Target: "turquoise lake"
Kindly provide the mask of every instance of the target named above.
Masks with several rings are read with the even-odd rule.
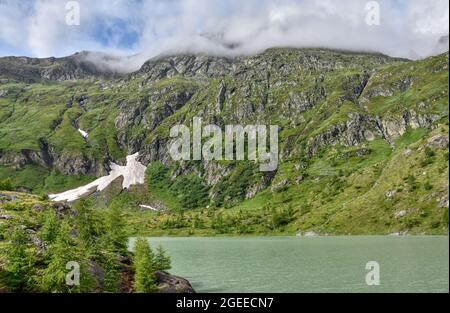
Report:
[[[449,237],[417,237],[411,236],[399,237],[375,236],[373,237],[249,237],[227,238],[149,238],[150,244],[154,247],[161,244],[172,257],[172,274],[187,278],[197,292],[229,292],[233,293],[268,292],[284,293],[305,292],[449,292]],[[379,263],[380,285],[370,287],[366,282],[366,264],[371,261]]]

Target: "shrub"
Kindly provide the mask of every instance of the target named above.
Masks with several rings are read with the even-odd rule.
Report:
[[[148,180],[149,187],[154,188],[154,187],[159,188],[167,188],[171,183],[169,175],[169,169],[161,163],[159,162],[155,162],[150,165],[147,170],[146,173]]]
[[[408,185],[409,186],[409,190],[412,191],[416,190],[418,188],[418,184],[415,177],[412,175],[410,175],[404,179]]]
[[[430,147],[426,147],[425,150],[425,154],[427,158],[431,158],[435,157],[435,153]]]
[[[190,175],[177,178],[177,179],[170,189],[171,193],[178,198],[183,207],[187,209],[193,209],[201,207],[205,207],[209,201],[208,188],[205,186],[200,178],[194,175]]]
[[[287,225],[294,220],[294,213],[293,208],[289,207],[286,209],[282,209],[274,212],[272,216],[272,220],[274,228],[285,226]]]
[[[49,196],[47,194],[43,193],[39,198],[40,201],[47,201],[49,200]]]
[[[426,182],[424,186],[425,190],[427,190],[428,191],[433,189],[433,185],[430,184],[430,182]]]
[[[6,179],[0,181],[0,190],[7,191],[13,191],[13,187],[12,180],[10,178],[6,178]]]

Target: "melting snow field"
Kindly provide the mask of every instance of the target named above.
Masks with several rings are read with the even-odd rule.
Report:
[[[128,189],[130,186],[135,185],[144,184],[146,167],[136,160],[139,154],[137,153],[133,155],[127,156],[127,162],[126,166],[121,166],[114,163],[111,164],[111,171],[108,176],[101,177],[93,182],[81,187],[58,194],[49,195],[49,198],[53,201],[66,201],[71,202],[79,199],[85,195],[94,191],[101,191],[105,189],[115,180],[122,175],[124,179],[122,185],[123,189]]]
[[[79,133],[83,136],[83,138],[87,139],[89,136],[89,134],[85,131],[81,130],[83,129],[78,129]]]
[[[147,209],[153,211],[158,212],[161,211],[151,206],[147,205],[140,205],[141,208]]]

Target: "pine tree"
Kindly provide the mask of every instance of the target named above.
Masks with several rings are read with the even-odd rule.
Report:
[[[127,248],[128,238],[125,229],[125,223],[121,215],[120,207],[116,205],[112,205],[109,209],[106,216],[106,229],[108,240],[110,240],[114,248],[114,251],[120,254],[125,255],[127,252]]]
[[[40,288],[45,292],[59,292],[63,293],[78,292],[90,292],[93,285],[93,280],[91,275],[87,270],[89,261],[77,245],[75,239],[71,237],[69,224],[63,223],[60,228],[59,233],[54,243],[49,248],[46,255],[46,259],[48,260],[47,267],[40,272]],[[80,266],[80,282],[79,286],[71,286],[67,285],[66,278],[69,271],[65,266],[70,262],[77,262]]]
[[[101,244],[102,248],[102,252],[100,256],[97,261],[102,268],[104,273],[103,284],[103,291],[108,292],[117,292],[120,284],[120,280],[121,266],[119,256],[113,243],[113,242],[105,238],[104,242],[105,243]]]
[[[77,207],[78,214],[76,220],[76,227],[79,233],[79,236],[86,249],[90,251],[95,253],[97,249],[96,243],[103,232],[102,229],[102,223],[96,211],[92,209],[92,204],[90,200],[82,199],[79,203]]]
[[[156,271],[167,271],[171,269],[171,260],[170,256],[167,255],[166,252],[161,245],[157,248],[155,259],[154,262],[154,267]]]
[[[154,255],[147,240],[143,238],[138,238],[135,244],[134,261],[135,272],[134,281],[134,287],[136,292],[141,293],[150,293],[156,291],[156,282],[154,264]]]
[[[117,292],[120,282],[120,274],[121,270],[120,257],[128,254],[127,246],[128,240],[125,230],[125,224],[121,215],[120,207],[116,205],[112,205],[106,213],[105,220],[105,234],[101,239],[101,243],[100,245],[102,252],[99,258],[98,258],[104,272],[104,281],[103,279],[104,290],[108,292]]]
[[[13,231],[8,245],[6,249],[6,266],[5,266],[7,285],[11,291],[22,292],[32,289],[33,257],[28,248],[28,237],[26,231],[21,226],[17,226]]]
[[[42,228],[39,233],[39,237],[48,245],[54,243],[58,235],[59,229],[59,222],[57,217],[55,213],[51,211],[50,211],[45,214],[43,225]]]

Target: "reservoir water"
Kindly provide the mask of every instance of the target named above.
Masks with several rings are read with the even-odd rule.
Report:
[[[307,292],[449,292],[449,237],[397,237],[375,236],[373,237],[315,237],[311,238],[285,237],[194,238],[149,238],[149,242],[154,248],[160,244],[168,251],[172,258],[172,274],[187,278],[197,292],[274,292],[278,293]],[[373,268],[366,269],[367,262],[379,263],[379,285],[368,286],[366,278]],[[373,282],[374,276],[369,275],[369,281]]]

